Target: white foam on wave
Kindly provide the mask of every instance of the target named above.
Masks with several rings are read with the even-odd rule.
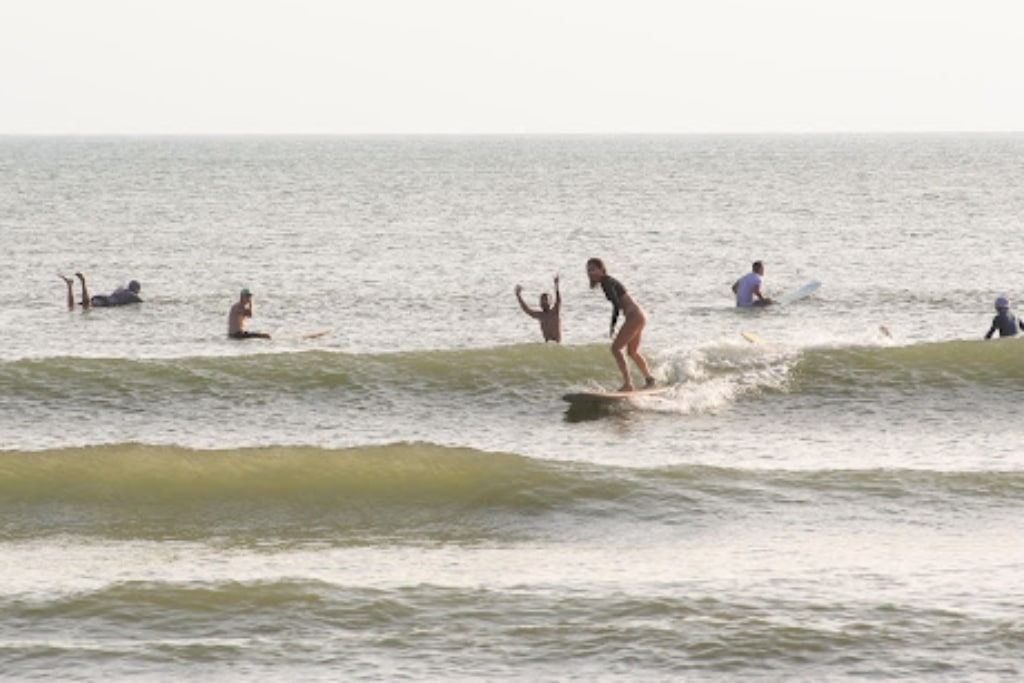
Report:
[[[638,399],[637,403],[646,409],[683,414],[711,414],[728,409],[745,396],[766,391],[785,391],[791,371],[801,355],[800,348],[778,344],[754,344],[744,341],[723,340],[698,348],[674,348],[659,353],[656,362],[659,373],[674,389],[666,394]]]

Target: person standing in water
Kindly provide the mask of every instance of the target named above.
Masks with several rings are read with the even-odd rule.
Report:
[[[736,307],[762,306],[774,303],[772,299],[763,296],[761,289],[763,283],[764,271],[763,263],[759,260],[752,263],[752,271],[739,279],[732,285],[732,290],[736,297]]]
[[[995,302],[995,306],[997,314],[993,319],[991,326],[984,339],[989,339],[998,331],[1000,337],[1016,336],[1018,332],[1018,328],[1024,331],[1024,321],[1019,321],[1015,315],[1010,312],[1010,304],[1009,299],[1005,296],[998,296]]]
[[[620,282],[608,274],[604,262],[598,258],[590,258],[586,265],[587,273],[592,289],[600,285],[613,307],[610,328],[610,335],[613,339],[611,346],[611,351],[622,375],[623,384],[619,391],[633,391],[634,389],[626,358],[626,353],[633,360],[645,379],[645,388],[653,388],[655,381],[645,359],[639,351],[643,331],[647,321],[646,313],[629,294]],[[620,312],[624,313],[624,322],[616,335],[615,329]]]
[[[559,289],[559,278],[557,274],[554,278],[555,298],[554,306],[551,304],[549,294],[545,292],[540,297],[540,311],[530,308],[524,301],[521,293],[523,289],[521,285],[516,285],[515,292],[519,305],[526,314],[539,321],[542,334],[545,342],[552,341],[560,344],[561,340],[560,309],[562,300]]]
[[[239,302],[234,303],[229,312],[228,323],[228,337],[234,339],[248,339],[253,338],[270,339],[270,335],[265,333],[252,332],[246,331],[247,320],[253,316],[252,297],[251,291],[245,287],[241,290]]]

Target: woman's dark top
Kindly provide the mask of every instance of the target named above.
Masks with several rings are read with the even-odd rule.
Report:
[[[601,286],[607,298],[613,305],[613,309],[611,321],[611,325],[613,329],[617,322],[620,311],[622,309],[621,298],[627,293],[625,287],[617,280],[609,275],[604,275],[600,281]]]

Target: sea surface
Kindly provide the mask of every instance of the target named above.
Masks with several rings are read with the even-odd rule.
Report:
[[[984,340],[1000,293],[1024,306],[1024,135],[945,135],[500,137],[5,137],[0,147],[0,677],[5,680],[586,681],[1009,681],[1024,678],[1024,340]],[[620,384],[607,340],[611,306],[585,279],[585,260],[598,255],[649,313],[642,348],[667,393],[610,406],[569,405],[564,393]],[[766,263],[765,291],[778,296],[817,279],[823,287],[803,301],[756,311],[734,309],[730,286],[757,258]],[[63,276],[79,271],[97,295],[138,279],[143,305],[68,310]],[[560,276],[564,344],[548,344],[514,299],[518,283],[531,306]],[[255,294],[251,329],[271,333],[272,340],[228,341],[225,318],[243,286]]]

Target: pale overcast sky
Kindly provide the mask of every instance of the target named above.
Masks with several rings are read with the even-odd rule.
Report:
[[[406,0],[2,0],[0,18],[0,134],[293,133],[326,134],[399,133],[619,133],[893,131],[1018,131],[1024,129],[1024,0]]]

